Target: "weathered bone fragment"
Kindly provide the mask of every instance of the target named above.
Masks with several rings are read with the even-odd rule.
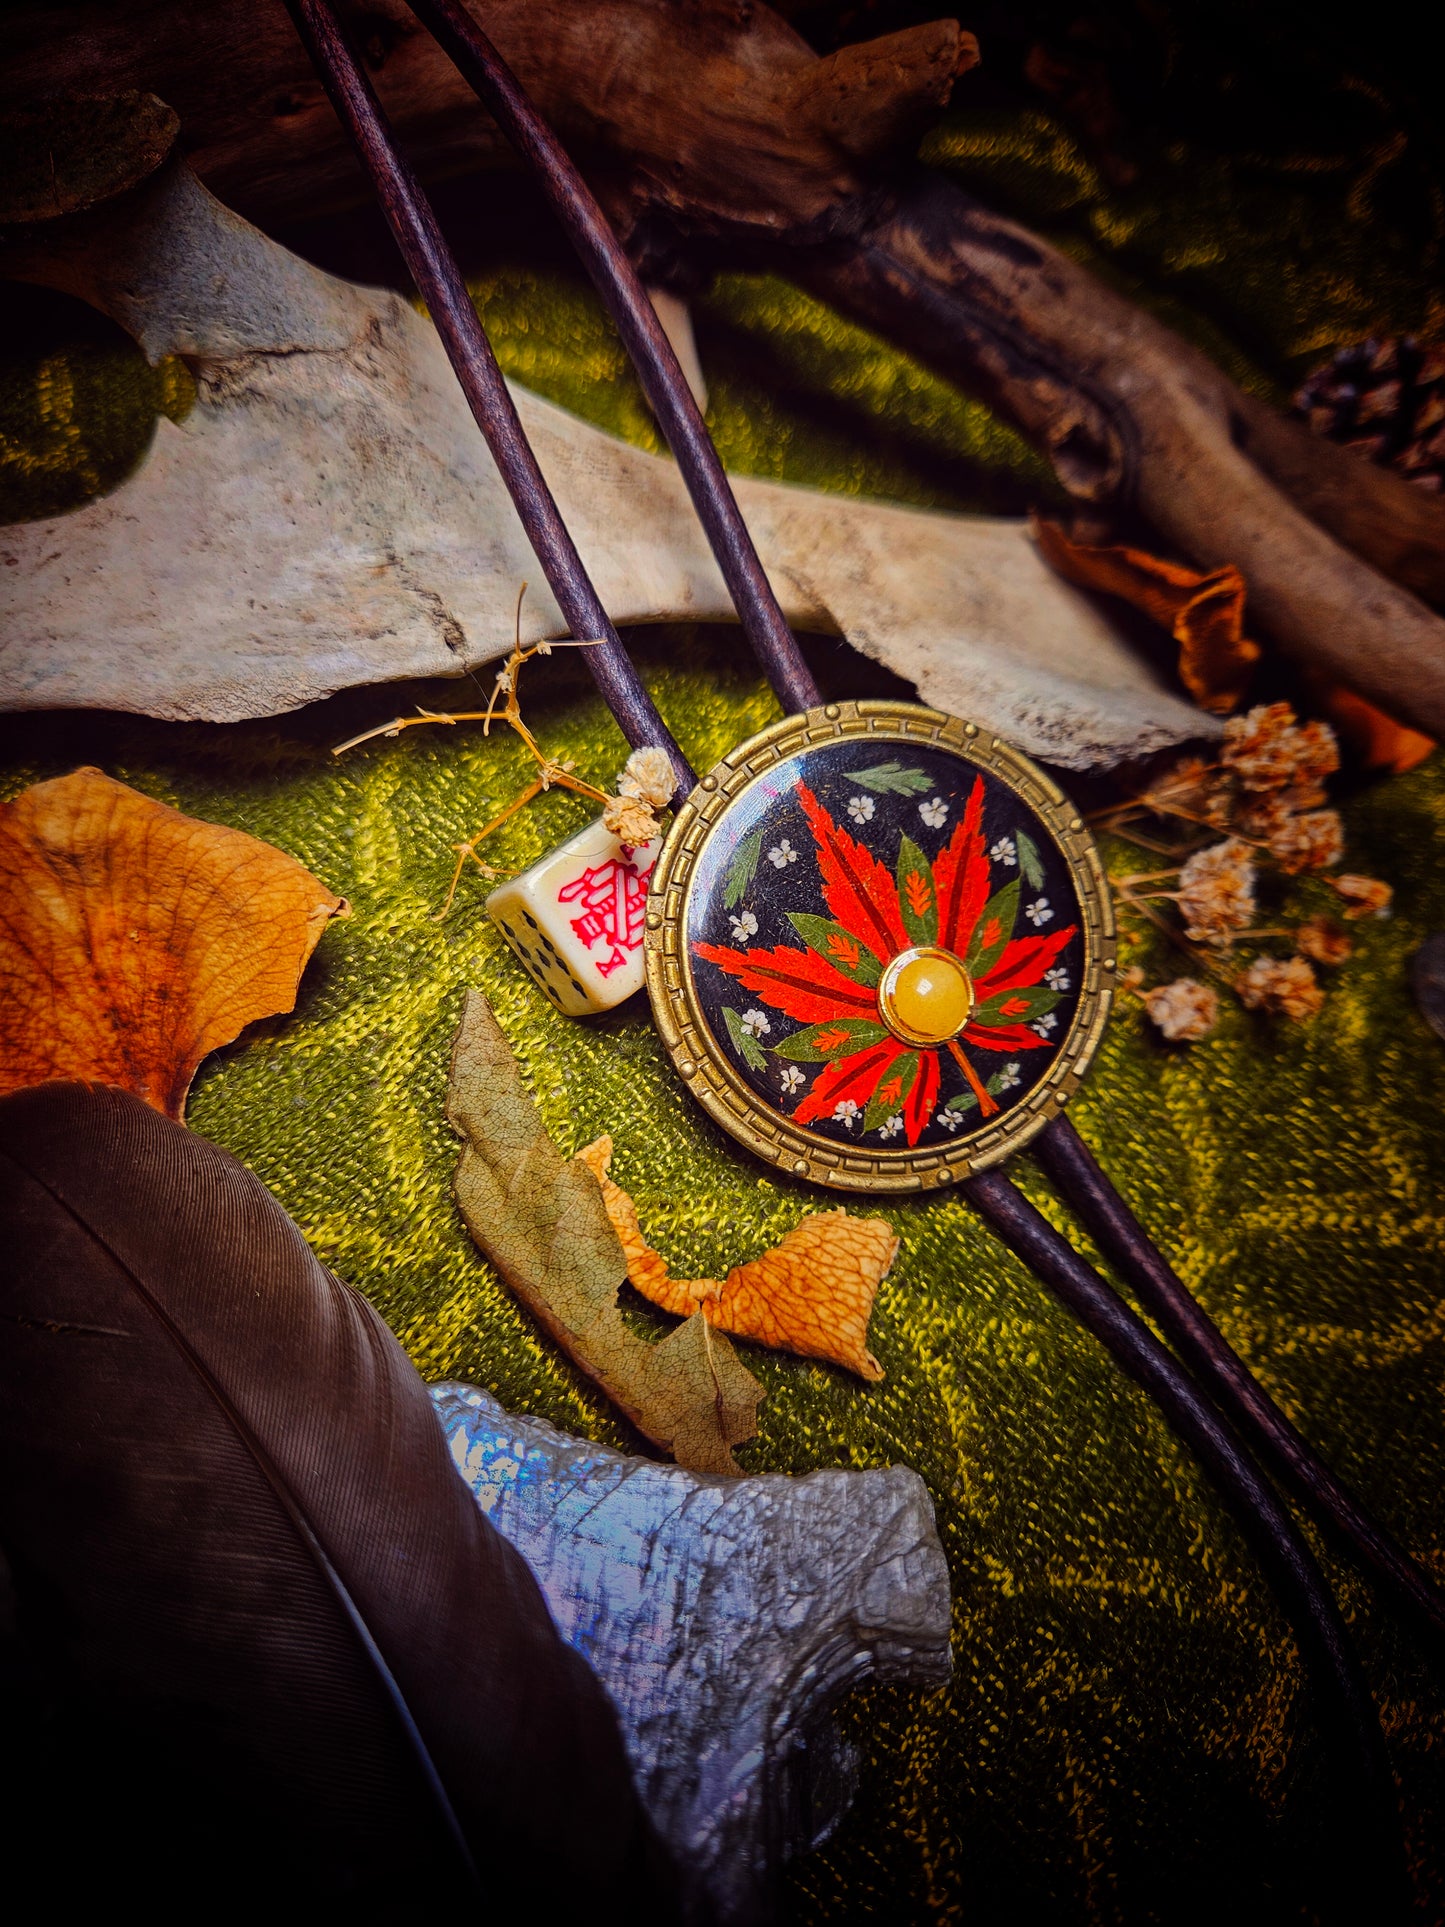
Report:
[[[430,323],[393,293],[362,289],[314,270],[224,208],[179,163],[168,164],[144,190],[11,250],[10,273],[77,293],[117,318],[153,358],[179,351],[197,373],[198,404],[181,426],[162,420],[142,467],[111,495],[68,515],[0,533],[0,706],[106,706],[172,718],[226,720],[285,711],[349,685],[461,672],[506,652],[519,582],[532,584],[522,619],[529,641],[566,631]],[[924,699],[992,726],[1031,752],[1071,767],[1093,766],[1214,730],[1215,725],[1167,689],[1096,607],[1049,571],[1020,522],[931,514],[739,478],[739,502],[789,617],[801,626],[836,632],[916,685]],[[606,607],[618,623],[732,619],[732,609],[673,463],[629,447],[521,390],[521,416]]]
[[[828,1714],[843,1692],[867,1676],[926,1688],[945,1684],[950,1672],[948,1573],[923,1481],[906,1468],[730,1478],[697,1475],[569,1437],[537,1419],[513,1417],[477,1388],[449,1382],[431,1394],[457,1465],[491,1520],[533,1568],[562,1636],[588,1659],[613,1696],[640,1791],[654,1821],[725,1927],[769,1919],[770,1890],[781,1862],[826,1838],[852,1798],[853,1761]]]
[[[945,19],[819,57],[777,11],[728,0],[470,0],[484,26],[590,177],[650,281],[706,273],[718,243],[793,276],[984,398],[1047,451],[1064,483],[1083,500],[1140,509],[1162,540],[1207,569],[1232,561],[1245,570],[1258,623],[1282,648],[1437,736],[1445,733],[1445,625],[1424,604],[1445,604],[1445,501],[1318,438],[1239,388],[1181,338],[1026,230],[983,209],[939,175],[897,176],[917,134],[978,55],[972,37]],[[355,161],[284,13],[218,0],[201,12],[176,0],[101,6],[99,0],[23,1],[9,21],[0,106],[46,93],[149,88],[175,105],[199,176],[257,219],[292,221],[368,197]],[[497,129],[402,0],[369,0],[347,10],[408,153],[434,179],[496,162]]]

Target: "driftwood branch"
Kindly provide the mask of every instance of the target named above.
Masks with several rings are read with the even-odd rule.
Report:
[[[742,0],[470,0],[479,18],[590,177],[650,278],[706,267],[721,252],[778,267],[988,400],[1048,452],[1066,486],[1082,500],[1137,508],[1165,540],[1204,567],[1234,560],[1248,578],[1253,616],[1291,654],[1328,670],[1423,729],[1445,735],[1445,624],[1424,604],[1445,602],[1445,503],[1321,440],[1239,390],[1205,357],[1024,229],[989,213],[937,176],[900,180],[890,167],[977,55],[971,37],[946,20],[818,58],[777,14]],[[149,89],[176,107],[192,166],[222,197],[264,225],[355,203],[366,193],[346,143],[280,7],[221,0],[201,11],[174,0],[114,6],[92,3],[12,9],[0,105],[32,105],[42,93]],[[497,131],[400,0],[373,0],[351,12],[382,96],[415,164],[432,179],[497,163]]]
[[[870,230],[842,245],[790,250],[791,273],[835,305],[889,336],[946,375],[978,391],[1050,454],[1059,477],[1079,498],[1134,507],[1164,540],[1207,569],[1234,562],[1248,583],[1251,619],[1298,659],[1321,667],[1437,737],[1445,728],[1445,624],[1420,598],[1445,599],[1445,504],[1319,437],[1242,392],[1203,354],[1029,232],[986,211],[946,181],[923,176]]]

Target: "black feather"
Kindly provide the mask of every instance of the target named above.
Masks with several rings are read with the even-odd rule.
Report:
[[[526,1565],[489,1525],[453,1467],[421,1379],[375,1312],[321,1266],[268,1190],[235,1159],[120,1092],[52,1084],[0,1102],[0,1541],[9,1569],[9,1625],[0,1629],[11,1762],[22,1730],[30,1764],[25,1793],[9,1809],[18,1844],[65,1840],[67,1892],[85,1865],[105,1898],[184,1896],[203,1918],[287,1899],[344,1903],[349,1918],[417,1919],[459,1899],[485,1920],[671,1919],[673,1878],[636,1800],[611,1704],[585,1664],[560,1642]]]

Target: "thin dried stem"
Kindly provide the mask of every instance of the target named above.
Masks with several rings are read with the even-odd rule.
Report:
[[[474,712],[433,712],[419,707],[416,716],[393,718],[334,747],[335,756],[380,737],[396,737],[403,729],[428,724],[454,725],[464,722],[481,722],[483,735],[489,735],[493,721],[502,720],[519,736],[538,768],[537,778],[521,794],[474,836],[454,846],[458,859],[443,906],[434,919],[442,922],[452,907],[463,870],[469,858],[487,878],[517,874],[485,863],[477,854],[476,846],[535,798],[552,787],[563,787],[606,806],[608,794],[576,775],[574,765],[554,759],[541,750],[520,712],[518,684],[522,667],[537,655],[549,655],[554,647],[594,647],[596,639],[568,640],[554,644],[546,640],[525,648],[520,641],[521,614],[528,584],[522,583],[517,600],[513,648],[504,666],[498,672],[485,710]]]
[[[377,726],[333,747],[332,754],[338,756],[362,744],[380,737],[395,737],[405,728],[429,724],[451,724],[486,720],[488,712],[431,712],[419,707],[416,716],[395,718],[390,722]]]

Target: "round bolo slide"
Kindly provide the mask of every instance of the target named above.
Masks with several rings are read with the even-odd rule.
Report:
[[[986,729],[930,709],[888,700],[833,704],[785,719],[741,744],[701,780],[679,812],[653,872],[646,922],[647,979],[656,1022],[678,1070],[711,1116],[752,1150],[790,1173],[845,1190],[901,1193],[960,1180],[1021,1148],[1070,1098],[1086,1071],[1106,1022],[1116,970],[1112,908],[1101,861],[1081,818],[1043,771]]]

